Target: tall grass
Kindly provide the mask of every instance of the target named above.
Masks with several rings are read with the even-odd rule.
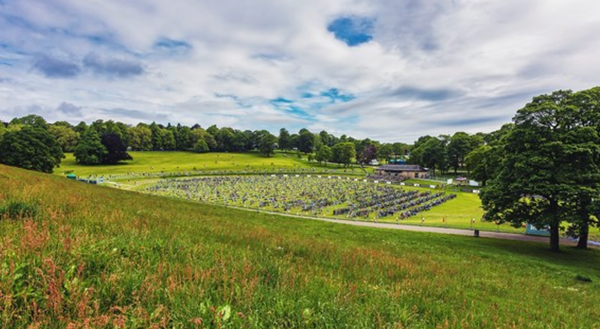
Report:
[[[69,181],[63,178],[0,166],[0,205],[20,202],[36,205],[37,214],[21,216],[18,220],[0,220],[0,328],[398,328],[598,328],[600,293],[600,253],[594,250],[585,252],[567,249],[561,254],[552,254],[541,244],[372,229],[273,216],[139,194]]]

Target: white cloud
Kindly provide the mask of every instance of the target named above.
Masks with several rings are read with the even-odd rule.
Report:
[[[275,133],[282,126],[292,131],[304,126],[312,130],[392,141],[410,142],[424,134],[487,131],[497,129],[535,95],[559,89],[584,89],[597,84],[600,68],[595,63],[600,54],[600,44],[594,41],[600,26],[596,13],[600,11],[600,2],[593,0],[563,1],[559,0],[501,1],[457,0],[452,2],[395,0],[343,0],[321,1],[263,0],[250,3],[228,0],[213,2],[187,0],[151,1],[6,0],[0,3],[0,28],[3,36],[0,45],[0,119],[38,109],[50,120],[63,118],[58,106],[64,102],[81,109],[67,120],[115,119],[134,124],[140,120],[140,111],[157,120],[170,120],[174,123],[229,126],[241,129],[268,129]],[[374,20],[373,41],[350,48],[327,30],[328,23],[341,16],[369,17]],[[96,74],[84,60],[92,55],[105,60],[101,63],[130,63],[144,69],[140,73],[110,76]],[[47,78],[34,68],[34,61],[41,55],[48,56],[44,68],[51,72],[54,58],[82,67],[78,75]],[[319,93],[332,88],[356,98],[348,102],[329,104]],[[305,113],[301,114],[269,101],[280,97],[290,100]],[[155,47],[161,39],[186,45],[169,53],[168,46]],[[303,92],[317,96],[303,99]]]

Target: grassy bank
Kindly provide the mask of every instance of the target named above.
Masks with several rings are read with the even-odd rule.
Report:
[[[0,328],[47,327],[145,328],[154,327],[224,328],[285,327],[314,328],[399,328],[598,328],[600,293],[600,252],[564,248],[560,254],[552,253],[542,244],[371,229],[253,213],[140,194],[70,181],[55,175],[46,175],[0,166],[0,285]]]
[[[273,168],[284,168],[288,169],[299,168],[312,168],[313,164],[298,160],[295,155],[278,153],[272,157],[264,157],[257,153],[206,153],[202,154],[190,152],[128,152],[133,156],[133,161],[126,161],[113,165],[88,166],[77,164],[72,153],[66,154],[66,158],[62,160],[61,166],[54,171],[58,174],[71,171],[79,176],[133,173],[150,173],[163,171],[168,172],[200,170],[222,170],[226,171],[250,169],[257,170],[263,170]]]

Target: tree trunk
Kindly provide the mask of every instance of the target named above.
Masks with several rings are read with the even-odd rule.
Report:
[[[589,229],[589,225],[587,221],[585,221],[582,225],[580,229],[579,235],[579,239],[578,243],[576,247],[578,249],[587,249],[588,239]]]
[[[559,224],[552,224],[550,227],[550,250],[558,252],[559,250]]]

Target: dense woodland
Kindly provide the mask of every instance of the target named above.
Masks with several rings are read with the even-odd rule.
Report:
[[[324,131],[315,134],[304,128],[294,135],[282,127],[278,137],[265,130],[243,131],[227,127],[219,128],[214,125],[204,129],[198,123],[192,127],[141,123],[133,127],[120,122],[98,120],[88,125],[82,122],[74,126],[67,122],[47,123],[41,116],[33,115],[13,119],[7,124],[0,124],[0,163],[51,173],[59,164],[64,152],[72,152],[79,163],[89,165],[131,160],[128,150],[150,151],[239,152],[257,151],[266,156],[271,156],[276,149],[306,154],[309,161],[332,162],[347,165],[354,162],[362,164],[370,163],[373,159],[388,160],[392,158],[402,158],[408,162],[429,168],[433,172],[466,169],[469,177],[482,183],[481,197],[487,220],[519,226],[526,222],[549,228],[551,235],[551,248],[558,251],[561,226],[568,221],[571,235],[580,238],[580,248],[586,248],[589,226],[597,225],[600,214],[600,87],[577,92],[559,91],[536,97],[517,112],[512,122],[491,133],[479,133],[472,135],[462,132],[449,135],[420,137],[412,146],[401,143],[382,143],[368,139],[359,140],[346,136],[336,137]]]

